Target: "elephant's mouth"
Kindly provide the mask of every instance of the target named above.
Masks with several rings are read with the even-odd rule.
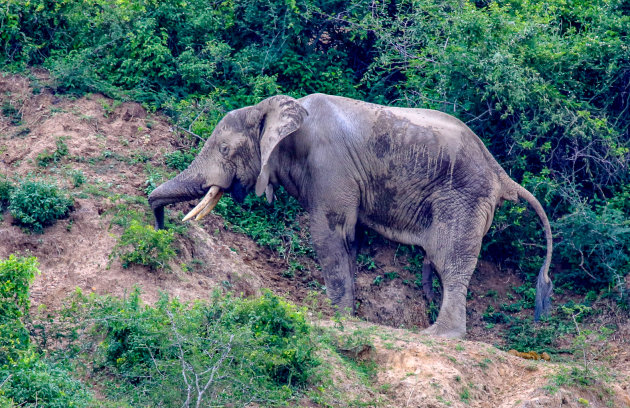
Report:
[[[241,182],[237,177],[229,188],[224,191],[230,195],[237,203],[242,204],[249,191],[249,189],[244,185]]]
[[[183,221],[187,221],[195,216],[195,220],[199,221],[212,211],[219,201],[223,194],[223,190],[217,186],[212,186],[199,204],[190,211],[183,219]]]

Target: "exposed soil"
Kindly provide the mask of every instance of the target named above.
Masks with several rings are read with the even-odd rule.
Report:
[[[155,272],[141,266],[123,268],[119,260],[110,256],[123,229],[111,221],[123,204],[135,209],[147,209],[143,205],[124,198],[145,196],[148,171],[155,169],[168,177],[172,171],[164,167],[164,154],[178,149],[184,142],[164,116],[147,112],[141,105],[129,102],[117,103],[101,95],[94,94],[76,99],[58,95],[44,85],[48,79],[45,71],[34,71],[32,79],[11,75],[0,77],[0,174],[10,178],[31,176],[49,178],[71,191],[75,200],[74,208],[68,217],[45,229],[42,234],[28,233],[15,224],[7,211],[0,223],[0,259],[13,253],[37,255],[41,271],[32,288],[32,304],[55,310],[75,288],[101,294],[123,295],[138,285],[146,302],[154,302],[162,291],[185,300],[208,298],[213,289],[229,290],[248,296],[258,294],[262,288],[268,288],[298,304],[304,304],[314,291],[313,282],[324,283],[314,261],[306,259],[307,270],[292,277],[285,274],[289,263],[272,251],[259,246],[246,236],[229,231],[219,216],[212,214],[201,224],[190,223],[186,232],[177,242],[178,256],[170,271]],[[603,353],[598,359],[616,376],[613,384],[597,384],[588,389],[560,388],[553,394],[544,388],[561,366],[553,363],[526,361],[498,350],[488,344],[503,345],[500,326],[491,331],[481,317],[488,307],[506,299],[511,288],[523,284],[516,273],[481,260],[471,282],[471,294],[468,304],[468,341],[442,341],[414,334],[401,328],[415,329],[429,326],[428,303],[414,281],[417,277],[406,268],[406,256],[397,256],[397,245],[378,240],[361,251],[374,262],[360,268],[356,281],[359,317],[371,323],[347,323],[354,329],[370,329],[376,333],[367,357],[378,364],[377,382],[381,388],[366,394],[386,402],[381,406],[412,407],[564,407],[601,406],[630,407],[630,327],[626,316],[617,314],[612,307],[598,318],[603,323],[614,323],[619,329],[602,346]],[[40,154],[55,152],[60,137],[68,147],[69,154],[43,168],[38,162]],[[187,211],[196,203],[182,203],[170,209],[172,215]],[[84,174],[86,182],[75,187],[71,178],[78,170]],[[333,314],[329,308],[322,306],[325,316]],[[315,295],[324,306],[324,294]],[[615,391],[614,397],[605,393],[606,388]]]
[[[497,349],[485,343],[473,341],[435,339],[405,330],[389,328],[359,322],[345,324],[343,331],[337,330],[340,336],[360,337],[368,333],[372,343],[369,348],[359,359],[369,359],[378,365],[377,381],[383,391],[380,396],[384,398],[383,406],[436,408],[441,407],[460,407],[497,408],[520,407],[524,408],[543,407],[565,408],[592,407],[630,407],[629,382],[613,382],[607,385],[599,384],[581,388],[549,385],[551,380],[561,368],[556,364],[543,361],[526,360]]]

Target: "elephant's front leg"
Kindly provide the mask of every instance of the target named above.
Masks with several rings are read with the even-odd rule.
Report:
[[[356,221],[356,216],[351,213],[337,210],[316,211],[311,216],[311,234],[314,246],[324,277],[327,294],[333,304],[341,313],[354,314],[355,310],[355,290],[354,281],[356,270],[356,246],[354,237]]]

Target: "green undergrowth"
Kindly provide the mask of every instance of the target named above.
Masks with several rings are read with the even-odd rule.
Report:
[[[246,197],[243,204],[238,204],[228,196],[224,196],[217,205],[215,211],[225,219],[228,227],[234,230],[245,234],[261,245],[268,247],[281,256],[285,258],[297,256],[303,256],[314,257],[314,252],[309,243],[308,229],[300,224],[300,219],[305,213],[297,201],[286,193],[285,189],[279,188],[275,194],[276,198],[270,206],[264,197],[256,197],[252,193]]]
[[[62,361],[101,384],[99,391],[105,398],[104,403],[125,407],[214,405],[221,406],[243,406],[250,404],[265,406],[280,406],[293,405],[307,398],[329,406],[352,406],[340,385],[330,380],[330,370],[345,369],[351,378],[363,378],[368,370],[364,365],[349,361],[345,364],[327,330],[309,323],[306,318],[307,308],[299,308],[265,290],[260,298],[247,299],[215,291],[208,301],[185,303],[164,295],[153,305],[146,305],[140,299],[140,291],[136,289],[124,297],[85,295],[78,291],[71,297],[63,311],[53,320],[40,312],[41,323],[36,324],[35,338],[44,349],[55,339],[64,338],[64,346],[50,351],[50,364]],[[337,361],[334,367],[321,363],[323,353],[328,361]]]
[[[66,217],[72,209],[74,200],[66,190],[55,183],[45,179],[38,179],[30,177],[18,180],[14,183],[5,179],[0,181],[0,209],[7,207],[17,223],[31,231],[41,233],[45,227],[53,224],[58,220]]]
[[[3,333],[0,348],[0,393],[4,406],[72,407],[113,406],[185,406],[204,404],[248,404],[275,405],[297,397],[308,384],[310,373],[319,363],[314,353],[316,346],[310,334],[311,330],[303,311],[266,291],[259,299],[246,299],[215,293],[210,302],[185,304],[164,295],[154,306],[142,305],[138,289],[125,298],[86,296],[77,291],[55,321],[50,316],[33,323],[35,336],[32,341],[25,325],[29,307],[29,287],[37,271],[37,259],[12,257],[0,262],[0,329]],[[102,378],[107,401],[96,402],[88,388],[73,376],[73,372]],[[48,348],[50,343],[56,343],[58,339],[64,339],[62,347]]]
[[[330,401],[323,387],[329,387],[337,395],[343,395],[334,383],[323,385],[320,352],[334,353],[327,332],[307,322],[307,308],[299,308],[265,290],[259,298],[248,299],[215,291],[209,300],[186,303],[163,294],[154,305],[143,304],[138,288],[123,297],[87,295],[78,290],[66,300],[64,308],[51,314],[43,306],[29,313],[29,289],[39,265],[34,257],[22,258],[13,256],[0,262],[0,329],[2,333],[0,347],[0,402],[7,407],[117,407],[234,405],[284,406],[299,401],[312,392],[323,402]],[[82,380],[86,378],[99,383],[99,400]]]
[[[77,291],[63,314],[73,326],[74,333],[82,333],[72,348],[66,348],[57,358],[73,358],[77,364],[93,360],[93,375],[104,379],[106,398],[132,406],[184,406],[210,403],[214,405],[255,403],[269,406],[296,398],[307,385],[310,373],[319,363],[314,353],[316,346],[310,335],[310,327],[305,319],[304,312],[266,291],[259,299],[245,299],[215,292],[209,302],[183,303],[163,295],[153,307],[141,303],[139,290],[135,290],[124,298],[86,296]],[[51,336],[53,332],[41,332],[40,336]],[[91,351],[89,344],[99,344]]]
[[[139,265],[146,266],[153,271],[169,271],[171,262],[175,260],[178,254],[177,249],[176,239],[186,233],[186,226],[182,224],[173,222],[169,216],[164,217],[166,229],[160,230],[155,230],[153,216],[144,197],[120,195],[113,195],[108,198],[113,204],[112,208],[107,211],[106,215],[110,216],[110,228],[115,225],[120,226],[123,230],[109,257],[110,263],[115,259],[120,259],[122,266],[126,268],[132,265]]]
[[[605,354],[606,340],[620,328],[614,323],[601,324],[600,317],[603,311],[595,307],[596,302],[604,302],[594,292],[590,292],[581,302],[570,300],[562,304],[555,304],[551,315],[538,322],[534,322],[529,310],[533,305],[535,291],[524,286],[513,288],[515,295],[510,295],[512,303],[499,299],[491,300],[482,315],[482,319],[486,325],[485,330],[494,331],[494,335],[502,339],[502,344],[497,347],[507,350],[514,349],[521,352],[533,352],[541,353],[545,352],[557,359],[584,361],[584,353],[590,353],[597,349]],[[615,303],[609,302],[609,306]],[[525,310],[526,314],[521,313]]]
[[[19,257],[12,255],[8,259],[0,260],[0,403],[2,407],[39,407],[46,408],[87,407],[95,406],[93,397],[85,385],[73,377],[73,370],[62,361],[51,361],[37,346],[31,339],[29,328],[26,324],[29,320],[29,309],[30,303],[29,294],[30,286],[38,270],[38,263],[35,257]]]

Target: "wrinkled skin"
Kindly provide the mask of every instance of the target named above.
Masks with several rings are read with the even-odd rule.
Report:
[[[156,228],[163,228],[163,206],[171,203],[200,198],[214,186],[214,191],[227,191],[241,199],[245,193],[254,190],[272,200],[274,187],[281,185],[310,212],[312,241],[323,271],[327,293],[334,306],[353,314],[355,300],[356,246],[355,231],[358,225],[371,228],[391,240],[422,247],[426,253],[422,276],[429,282],[432,271],[440,275],[443,286],[442,305],[436,322],[424,332],[447,337],[462,337],[466,330],[466,294],[469,281],[477,262],[483,237],[490,227],[496,207],[505,199],[515,201],[522,197],[532,205],[543,222],[547,241],[547,257],[538,278],[536,318],[547,312],[552,285],[548,275],[552,244],[549,223],[540,203],[526,190],[509,178],[475,134],[458,119],[438,111],[387,107],[335,96],[313,94],[298,100],[285,96],[270,97],[257,105],[230,112],[222,119],[200,153],[188,169],[156,189],[148,198],[156,216]],[[192,210],[189,218],[203,209]]]

